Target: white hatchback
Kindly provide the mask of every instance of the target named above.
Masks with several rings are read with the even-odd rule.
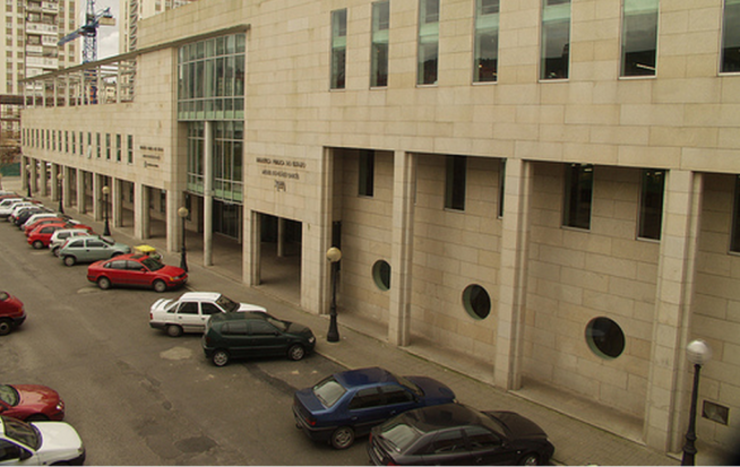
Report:
[[[89,231],[85,229],[76,229],[73,228],[69,229],[64,229],[56,230],[52,235],[50,240],[49,247],[50,251],[56,256],[58,256],[58,252],[61,246],[70,238],[80,236],[87,236],[91,235]]]
[[[69,423],[52,421],[27,423],[5,416],[0,416],[0,447],[0,465],[10,464],[39,465],[84,465],[86,454],[82,440],[76,430]]]

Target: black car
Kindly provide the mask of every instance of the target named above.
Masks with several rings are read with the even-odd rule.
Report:
[[[278,319],[264,312],[226,312],[211,315],[206,324],[205,332],[202,337],[202,346],[206,356],[217,366],[224,366],[233,358],[285,355],[292,360],[299,360],[314,349],[316,340],[311,330],[299,324]]]
[[[534,422],[516,413],[505,411],[489,411],[481,412],[460,404],[446,404],[408,411],[374,428],[367,447],[371,462],[377,465],[513,465],[534,465],[547,464],[555,450],[545,432]]]
[[[36,207],[30,207],[21,211],[18,215],[13,221],[16,226],[22,226],[32,215],[42,213],[51,213],[52,211],[42,206]]]

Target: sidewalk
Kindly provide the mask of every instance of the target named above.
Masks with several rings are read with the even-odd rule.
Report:
[[[526,399],[520,395],[505,392],[489,384],[484,378],[465,375],[444,366],[444,356],[431,350],[422,358],[422,352],[391,346],[371,335],[377,334],[360,322],[344,319],[340,309],[338,318],[340,343],[327,343],[326,338],[329,322],[328,317],[311,314],[290,303],[256,289],[243,286],[239,280],[241,271],[229,271],[219,267],[204,267],[197,253],[188,249],[188,262],[190,277],[187,288],[191,290],[210,290],[220,292],[237,301],[256,303],[266,307],[275,316],[310,326],[317,338],[317,353],[347,368],[380,366],[400,374],[429,376],[444,382],[454,390],[460,402],[482,410],[501,409],[515,411],[536,421],[548,434],[555,447],[553,463],[565,465],[680,465],[680,457],[668,456],[648,448],[640,443],[611,433]],[[718,460],[712,458],[712,452],[698,439],[697,465],[718,465]],[[145,242],[131,238],[130,229],[111,229],[116,240],[133,245]],[[89,215],[79,215],[72,206],[66,213],[103,232],[103,223],[94,221]],[[2,179],[5,189],[13,189],[22,194],[20,179]],[[165,252],[165,238],[152,238],[144,241]],[[179,253],[165,253],[165,261],[169,264],[179,264]],[[44,199],[35,195],[49,206],[55,206],[48,198]]]

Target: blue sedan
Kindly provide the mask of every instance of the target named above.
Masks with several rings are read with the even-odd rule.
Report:
[[[386,370],[377,367],[373,367],[336,373],[324,379],[312,387],[299,390],[294,395],[293,413],[297,427],[302,429],[313,441],[329,442],[335,449],[345,449],[352,445],[356,436],[367,435],[373,427],[400,413],[417,408],[455,402],[455,394],[451,389],[442,383],[431,378],[420,376],[397,376]]]

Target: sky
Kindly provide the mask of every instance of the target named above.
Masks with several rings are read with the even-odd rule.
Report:
[[[110,7],[111,11],[116,22],[116,26],[99,26],[98,30],[97,41],[98,50],[97,55],[98,60],[119,54],[119,26],[121,22],[119,16],[119,0],[95,0],[95,9],[96,13]]]

